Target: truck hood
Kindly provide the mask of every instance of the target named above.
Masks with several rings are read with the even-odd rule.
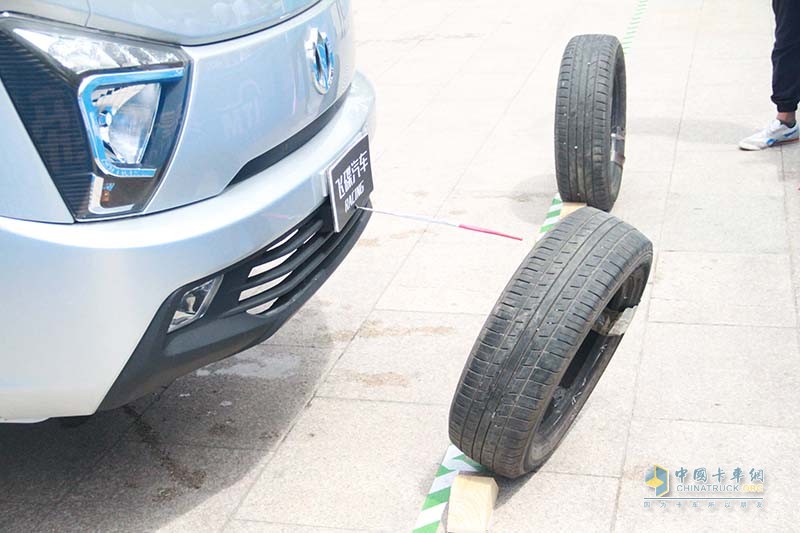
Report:
[[[187,45],[196,45],[216,42],[255,32],[273,26],[302,12],[319,2],[319,0],[87,0],[0,0],[0,11],[10,11],[29,14],[96,29],[120,33],[150,39]]]

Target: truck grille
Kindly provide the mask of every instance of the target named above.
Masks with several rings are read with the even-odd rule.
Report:
[[[255,254],[225,272],[220,289],[208,314],[222,318],[244,313],[255,315],[263,315],[280,307],[282,303],[291,301],[294,294],[301,290],[320,265],[352,228],[357,219],[363,214],[358,211],[339,234],[332,232],[330,205],[324,204],[302,222]]]

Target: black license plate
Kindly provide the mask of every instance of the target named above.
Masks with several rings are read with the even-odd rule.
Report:
[[[355,213],[358,207],[363,207],[367,204],[369,196],[373,190],[373,181],[368,136],[365,136],[358,142],[328,171],[329,193],[332,207],[334,228],[335,232],[340,232]]]

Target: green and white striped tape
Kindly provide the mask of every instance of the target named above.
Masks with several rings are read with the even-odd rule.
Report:
[[[459,472],[477,473],[486,471],[482,466],[468,458],[458,448],[451,444],[448,448],[444,457],[438,469],[412,533],[436,533],[439,527],[445,509],[449,500],[451,486]]]
[[[547,212],[546,218],[540,229],[537,240],[553,228],[560,220],[563,206],[563,203],[558,193],[556,193]]]
[[[622,40],[622,47],[624,52],[628,54],[632,43],[638,31],[639,25],[640,24],[648,5],[648,0],[639,0],[635,8],[631,19]]]

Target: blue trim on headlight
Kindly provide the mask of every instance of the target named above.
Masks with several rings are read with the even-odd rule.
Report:
[[[101,201],[106,177],[121,178],[142,178],[151,179],[155,177],[159,169],[142,166],[120,166],[109,156],[100,132],[100,117],[92,101],[92,95],[95,90],[110,87],[120,87],[143,84],[175,82],[183,78],[186,70],[182,67],[164,69],[89,75],[81,81],[78,91],[78,101],[86,128],[95,164],[104,175],[93,174],[88,209],[94,215],[110,215],[128,212],[134,208],[135,204],[123,205],[110,208],[103,207]]]
[[[184,75],[185,68],[180,67],[168,69],[147,71],[90,75],[81,82],[78,92],[79,103],[89,135],[89,139],[95,161],[99,169],[109,176],[121,178],[129,177],[140,178],[150,178],[155,176],[157,169],[145,168],[132,166],[128,167],[118,166],[108,155],[99,131],[100,125],[99,116],[95,107],[92,102],[92,94],[95,90],[108,87],[120,87],[133,85],[166,82],[181,79]]]

